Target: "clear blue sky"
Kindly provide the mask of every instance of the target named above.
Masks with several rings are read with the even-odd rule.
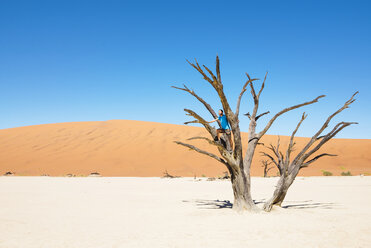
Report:
[[[185,83],[219,109],[220,105],[212,88],[184,60],[197,58],[199,62],[214,67],[216,54],[220,55],[222,76],[226,92],[233,108],[245,79],[244,73],[248,72],[254,77],[262,78],[266,70],[270,72],[261,102],[261,111],[276,112],[283,108],[323,94],[328,96],[315,105],[295,111],[280,118],[268,133],[285,135],[290,133],[299,119],[303,110],[310,114],[297,135],[306,136],[312,135],[326,117],[340,106],[356,91],[360,91],[357,102],[337,117],[335,121],[358,121],[360,125],[349,127],[336,137],[349,138],[371,138],[371,119],[370,115],[371,99],[371,6],[370,1],[186,1],[19,1],[0,1],[0,114],[0,128],[6,128],[47,123],[120,119],[128,119],[180,124],[189,119],[183,112],[183,107],[189,107],[209,117],[202,107],[192,97],[169,87]],[[246,94],[241,107],[243,114],[251,110],[252,103],[250,95]],[[241,117],[241,128],[246,132],[248,123],[245,117]],[[268,117],[261,120],[260,127],[265,123]]]

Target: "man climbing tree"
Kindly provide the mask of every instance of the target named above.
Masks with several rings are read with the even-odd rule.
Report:
[[[212,123],[218,121],[220,121],[221,128],[217,129],[217,138],[216,136],[214,140],[216,141],[220,141],[220,138],[221,134],[227,134],[229,141],[229,142],[232,148],[232,142],[230,130],[230,126],[228,122],[227,118],[224,114],[224,112],[221,108],[219,111],[219,117],[212,121],[211,121],[207,123]]]

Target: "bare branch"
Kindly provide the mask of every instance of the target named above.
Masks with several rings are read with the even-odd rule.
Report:
[[[331,133],[330,137],[328,138],[331,139],[336,136],[337,132],[338,133],[344,128],[351,125],[356,124],[360,124],[357,122],[343,122],[343,125],[336,130],[335,132]]]
[[[279,149],[280,145],[280,136],[278,136],[276,149],[275,153],[277,157],[280,164],[283,164],[283,158],[284,160],[283,156],[282,151],[281,153]]]
[[[234,114],[231,109],[228,102],[223,90],[223,84],[216,77],[209,68],[204,65],[202,66],[206,69],[213,79],[207,76],[200,66],[196,60],[196,64],[191,63],[187,59],[187,62],[199,72],[204,78],[207,81],[212,85],[218,94],[219,97],[223,107],[225,114],[227,117],[228,121],[232,124],[235,122],[235,118]],[[220,68],[218,68],[219,64],[219,60],[217,56],[217,66],[216,70],[220,78]],[[237,131],[232,129],[234,125],[231,125],[232,131]]]
[[[203,65],[204,68],[206,69],[213,79],[213,82],[218,83],[222,83],[218,81],[216,77],[213,73],[207,66]]]
[[[213,109],[210,104],[209,104],[203,99],[197,95],[194,91],[189,89],[185,84],[183,84],[184,88],[177,87],[175,86],[170,86],[173,88],[180,90],[185,91],[192,95],[193,96],[204,105],[206,109],[207,109],[214,119],[217,119],[218,117],[214,110]],[[220,128],[221,126],[221,124],[219,120],[216,120]],[[194,123],[198,123],[196,122],[185,122],[184,124]]]
[[[253,95],[254,102],[258,100],[256,93],[254,88],[253,83],[248,84],[250,85],[251,91],[252,97]],[[245,73],[249,80],[251,80],[251,79],[248,73]]]
[[[211,127],[208,122],[203,119],[203,118],[193,111],[189,109],[184,109],[184,111],[188,113],[186,114],[193,117],[198,121],[198,123],[202,124],[205,128],[210,134],[214,139],[216,137],[216,133],[215,128]],[[195,121],[191,121],[190,123],[196,123]]]
[[[264,88],[266,79],[267,77],[268,72],[266,72],[262,85],[260,90],[259,91],[258,96],[257,94],[258,99],[259,99],[262,92]]]
[[[320,135],[328,126],[328,125],[332,119],[334,117],[345,109],[350,107],[348,106],[353,103],[355,101],[354,97],[358,94],[358,91],[353,94],[351,98],[344,103],[344,105],[327,118],[325,122],[318,131],[314,134],[310,140],[302,150],[295,158],[294,161],[296,162],[304,157],[305,157],[304,160],[310,156],[313,152],[317,151],[320,147],[344,128],[352,124],[358,124],[353,122],[347,123],[342,122],[337,124],[328,134],[320,136]],[[304,155],[307,150],[318,140],[319,140],[322,139],[320,143],[314,148],[316,149],[312,149],[311,153]]]
[[[264,167],[266,164],[268,166],[274,162],[267,160],[263,160],[261,161]]]
[[[300,158],[302,162],[303,161],[307,159],[307,158],[315,152],[317,151],[326,143],[331,139],[338,133],[343,129],[348,126],[354,124],[359,124],[355,122],[340,122],[326,135],[322,139],[314,148],[305,154]],[[300,155],[299,153],[298,157]],[[296,159],[295,161],[297,161]]]
[[[262,155],[270,159],[272,163],[273,162],[277,167],[279,167],[279,163],[269,154],[265,152],[260,152]]]
[[[254,106],[252,114],[252,118],[249,119],[253,122],[254,122],[261,117],[260,115],[257,119],[256,117],[259,105],[259,99],[262,92],[264,88],[266,79],[267,77],[267,73],[266,73],[262,84],[260,89],[257,95],[253,84],[254,83],[250,83],[251,92],[254,102]],[[249,74],[247,72],[246,75],[249,78],[247,79],[251,79]]]
[[[229,165],[224,161],[225,160],[221,158],[216,155],[206,151],[200,149],[192,145],[178,141],[174,141],[174,143],[187,147],[190,149],[202,154],[206,155],[213,158],[218,161],[224,164],[225,165]]]
[[[316,140],[319,140],[325,137],[325,135],[324,135],[317,137]]]
[[[267,160],[262,160],[261,163],[262,161],[262,166],[264,169],[264,177],[266,177],[268,172],[272,169],[274,168],[274,166],[268,167],[274,162]]]
[[[221,82],[220,66],[219,58],[217,55],[216,58],[216,68],[217,80],[220,84]]]
[[[170,86],[173,88],[180,90],[185,91],[192,95],[193,96],[205,106],[205,107],[210,113],[213,117],[214,119],[218,118],[217,114],[215,112],[209,104],[203,99],[197,95],[194,91],[189,89],[186,85],[182,85],[185,87],[183,88],[178,87],[174,86]]]
[[[184,122],[185,126],[186,125],[194,123],[201,123],[197,120],[193,120],[193,121]]]
[[[334,154],[322,153],[324,154],[321,154],[306,162],[301,165],[300,168],[308,167],[308,165],[309,165],[317,160],[322,157],[327,156],[338,156]]]
[[[213,80],[212,80],[207,76],[199,65],[197,61],[198,60],[195,60],[196,64],[196,65],[187,60],[188,63],[194,68],[203,76],[205,80],[209,82],[209,83],[213,85]]]
[[[256,137],[254,137],[250,139],[249,138],[248,143],[250,143],[252,141],[259,139]]]
[[[265,115],[270,113],[270,111],[266,111],[268,112],[265,112],[259,115],[255,118],[255,122],[256,121],[261,117]]]
[[[257,79],[249,79],[244,85],[239,96],[237,103],[236,109],[236,113],[235,113],[238,118],[240,107],[240,103],[243,95],[246,90],[246,87],[251,83],[256,80],[259,80]]]
[[[358,94],[358,90],[357,92],[355,92],[349,100],[344,103],[344,105],[327,118],[327,119],[320,129],[319,130],[314,136],[317,138],[328,126],[328,125],[332,119],[334,117],[345,109],[350,107],[348,106],[353,103],[355,101],[354,97]]]
[[[297,132],[303,121],[305,120],[307,116],[304,111],[304,113],[302,115],[301,119],[297,125],[290,138],[289,146],[288,146],[286,154],[286,162],[288,165],[290,158],[291,152],[293,151],[293,147],[295,143],[294,144],[294,139]]]
[[[325,95],[321,95],[311,101],[306,102],[296,105],[286,108],[279,112],[270,120],[266,126],[258,135],[259,139],[265,134],[277,118],[281,115],[287,112],[304,106],[312,104],[318,102],[319,99],[325,97]]]
[[[192,137],[186,140],[195,140],[199,139],[201,140],[205,140],[210,144],[218,147],[224,150],[226,149],[221,145],[221,144],[210,139],[206,137],[198,136],[194,137]]]
[[[267,148],[272,151],[277,158],[279,158],[279,154],[275,151],[278,150],[275,148],[277,147],[271,144],[267,147]]]
[[[298,130],[302,123],[307,117],[306,113],[304,112],[302,115],[301,119],[297,125],[295,129],[292,133],[291,137],[290,138],[290,146],[292,146],[294,138]]]
[[[260,152],[262,155],[270,159],[275,165],[281,174],[282,170],[280,166],[279,162],[278,162],[269,154],[264,152]]]

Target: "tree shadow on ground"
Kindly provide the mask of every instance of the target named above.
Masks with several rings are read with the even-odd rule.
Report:
[[[332,209],[339,208],[339,205],[335,203],[329,202],[315,202],[311,200],[307,200],[309,201],[284,201],[282,208],[289,209]]]
[[[228,200],[208,200],[196,199],[198,200],[194,200],[188,201],[184,200],[183,202],[191,202],[196,204],[199,208],[204,209],[217,209],[232,208],[233,206],[233,204]],[[265,202],[261,200],[257,201],[254,200],[255,204],[261,204]]]
[[[340,205],[337,204],[332,202],[320,202],[311,200],[299,201],[287,201],[285,200],[282,205],[281,207],[285,209],[331,209],[340,208]],[[262,207],[266,201],[266,199],[262,199],[258,200],[254,200],[255,204],[256,204],[260,207]]]
[[[308,201],[284,201],[282,208],[287,209],[332,209],[339,208],[339,205],[331,202],[315,202],[311,200],[306,200]],[[197,200],[192,200],[188,201],[184,200],[183,202],[187,202],[196,204],[200,209],[219,209],[232,208],[233,204],[228,200],[209,200],[195,199]],[[261,199],[259,200],[254,200],[255,204],[263,206],[262,205],[265,203],[265,199]]]
[[[182,202],[186,202],[195,203],[199,208],[204,209],[217,209],[232,208],[233,204],[228,200],[208,200],[196,199],[198,200],[185,201],[185,200]]]

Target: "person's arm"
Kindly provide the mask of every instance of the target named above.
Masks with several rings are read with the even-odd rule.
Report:
[[[209,122],[207,123],[212,123],[218,120],[218,118]]]

